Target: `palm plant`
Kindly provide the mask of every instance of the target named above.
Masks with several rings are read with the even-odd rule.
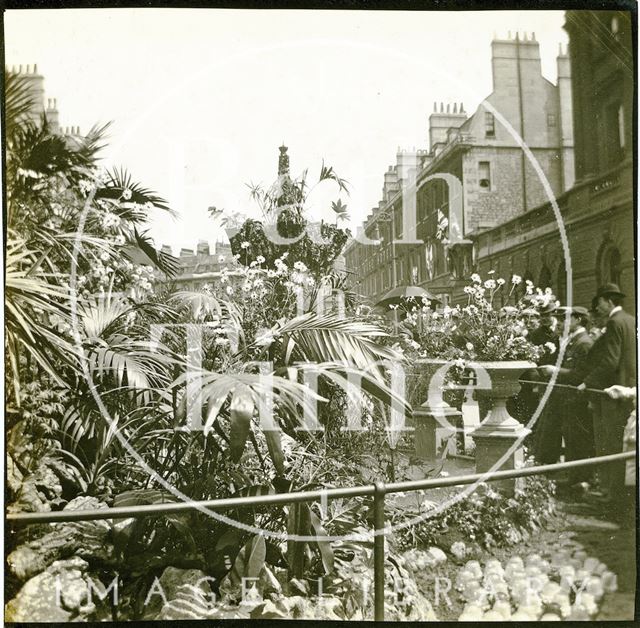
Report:
[[[62,385],[60,363],[73,368],[73,347],[67,336],[60,332],[52,325],[52,321],[69,324],[70,312],[66,300],[69,295],[51,280],[51,274],[44,272],[38,261],[39,256],[27,248],[24,239],[12,233],[7,243],[5,262],[5,341],[16,404],[20,407],[21,366],[28,367],[31,360],[54,382]]]
[[[351,390],[352,382],[359,382],[363,390],[376,401],[387,406],[392,403],[406,411],[408,407],[404,399],[390,388],[384,364],[399,359],[394,351],[377,343],[386,334],[380,328],[362,321],[340,319],[334,314],[322,316],[309,312],[288,321],[283,318],[271,331],[274,341],[264,344],[260,339],[244,338],[242,312],[231,302],[217,299],[211,295],[195,292],[180,292],[172,297],[190,306],[192,315],[202,324],[225,315],[232,320],[231,328],[237,330],[236,347],[227,352],[226,372],[204,371],[198,374],[201,383],[197,398],[192,400],[184,393],[181,400],[180,418],[184,420],[190,403],[201,403],[203,407],[203,426],[205,435],[213,430],[227,434],[229,438],[229,450],[232,460],[239,461],[249,440],[256,447],[254,428],[263,435],[274,467],[280,476],[284,471],[280,429],[299,439],[300,416],[313,416],[316,402],[327,402],[326,398],[308,388],[302,381],[316,376],[346,390]],[[186,384],[189,375],[183,374],[171,384],[177,388]],[[212,351],[222,351],[213,344]]]
[[[92,297],[83,301],[78,308],[78,357],[83,373],[76,378],[73,395],[70,400],[60,429],[61,454],[67,462],[76,467],[84,480],[83,491],[93,488],[107,476],[113,477],[115,469],[126,457],[122,443],[115,436],[119,434],[143,453],[150,440],[145,435],[163,416],[168,418],[172,408],[168,391],[173,367],[182,362],[165,344],[152,341],[149,335],[149,325],[171,319],[174,314],[169,307],[158,303],[133,303],[124,296],[107,292],[104,296]],[[103,414],[104,408],[109,413],[109,422]],[[100,396],[100,406],[92,392]]]

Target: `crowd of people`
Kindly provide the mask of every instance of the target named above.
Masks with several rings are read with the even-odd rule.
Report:
[[[551,304],[540,310],[531,309],[529,339],[536,344],[553,343],[563,353],[560,364],[556,365],[558,356],[550,354],[536,370],[524,374],[522,379],[528,382],[540,381],[540,385],[525,383],[512,408],[513,415],[527,423],[538,407],[549,381],[553,381],[552,391],[541,410],[531,438],[536,460],[542,464],[553,464],[563,457],[567,461],[619,453],[626,447],[635,447],[636,420],[635,407],[637,381],[636,376],[636,331],[635,318],[623,310],[624,295],[616,284],[605,284],[597,291],[590,310],[581,306],[557,307]],[[593,467],[573,468],[560,482],[559,490],[569,499],[586,502],[615,517],[633,506],[635,475],[635,460],[628,463],[622,462],[603,465],[592,471]],[[564,333],[566,318],[569,319],[568,334]]]

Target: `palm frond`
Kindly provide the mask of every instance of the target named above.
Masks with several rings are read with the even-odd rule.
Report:
[[[153,191],[143,187],[138,183],[133,181],[130,173],[125,168],[115,169],[108,172],[108,177],[104,187],[96,191],[95,199],[118,199],[122,197],[123,193],[127,190],[131,192],[131,197],[125,201],[128,203],[142,205],[149,203],[155,207],[168,212],[174,217],[178,214],[168,206],[167,201],[159,196]]]
[[[180,267],[179,259],[170,254],[164,252],[155,248],[151,239],[147,235],[147,231],[139,232],[134,225],[133,231],[136,244],[156,267],[168,276],[172,277],[176,275]]]

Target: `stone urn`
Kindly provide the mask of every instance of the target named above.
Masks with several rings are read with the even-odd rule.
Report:
[[[456,425],[462,414],[443,399],[443,389],[445,377],[451,362],[439,359],[430,359],[418,362],[421,374],[428,382],[427,400],[413,410],[414,442],[416,457],[427,460],[435,460],[445,440],[448,444],[445,454],[449,451],[455,454],[455,445]]]
[[[495,470],[508,470],[513,469],[524,461],[522,439],[531,432],[508,413],[507,400],[517,394],[520,390],[519,378],[524,371],[537,367],[533,363],[526,361],[493,361],[483,362],[479,361],[474,364],[480,385],[475,390],[478,401],[486,401],[490,408],[480,425],[471,435],[476,445],[476,472],[481,473],[491,469],[504,457],[503,462]],[[515,480],[505,480],[491,484],[506,493],[512,494],[515,487]]]

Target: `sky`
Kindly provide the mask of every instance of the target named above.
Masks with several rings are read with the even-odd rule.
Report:
[[[139,182],[166,198],[179,215],[176,220],[160,213],[151,216],[150,233],[158,245],[193,248],[199,240],[214,241],[225,237],[208,217],[207,208],[212,205],[227,212],[259,217],[259,209],[249,196],[248,183],[271,185],[277,176],[278,146],[288,145],[293,177],[308,168],[310,183],[316,182],[323,161],[351,184],[349,197],[327,183],[314,188],[308,203],[314,218],[332,219],[329,201],[340,198],[350,211],[352,230],[380,200],[384,173],[396,160],[396,149],[428,148],[428,118],[435,102],[462,102],[470,114],[491,91],[491,40],[532,31],[540,43],[543,76],[555,83],[558,45],[568,43],[562,11],[429,12],[196,9],[151,9],[11,10],[5,12],[5,56],[7,66],[35,64],[45,79],[46,98],[57,98],[61,126],[79,126],[84,133],[96,123],[112,122],[103,159],[105,167],[125,166]]]

